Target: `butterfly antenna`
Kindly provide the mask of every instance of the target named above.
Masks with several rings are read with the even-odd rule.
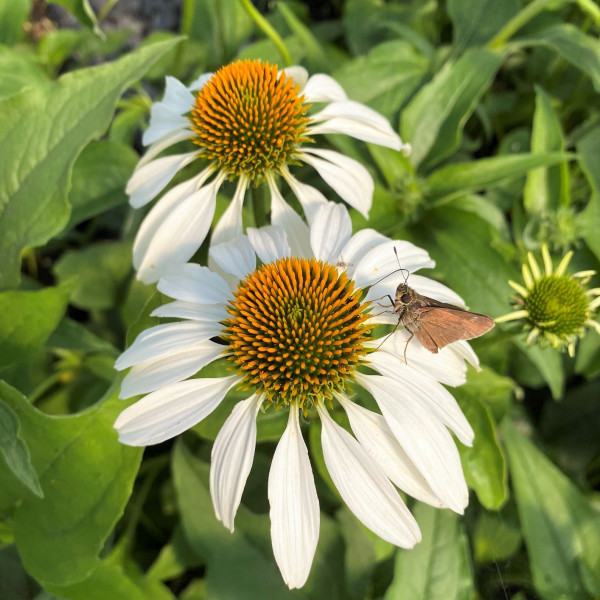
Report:
[[[404,282],[406,285],[408,278],[410,274],[409,270],[402,268],[401,265],[396,246],[395,248],[395,245],[393,249],[396,256],[399,267],[400,272],[406,272],[406,274],[404,277]],[[393,271],[396,272],[398,271]]]

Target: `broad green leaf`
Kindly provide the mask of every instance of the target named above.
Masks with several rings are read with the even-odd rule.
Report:
[[[27,571],[44,585],[69,585],[83,580],[100,564],[98,557],[110,532],[121,515],[131,491],[142,453],[141,449],[127,447],[119,443],[113,425],[117,416],[126,404],[116,398],[116,392],[85,412],[69,417],[52,417],[39,412],[15,389],[2,383],[0,387],[0,398],[14,410],[20,421],[22,438],[27,444],[44,493],[44,499],[39,499],[27,494],[20,488],[8,483],[13,476],[0,463],[0,507],[15,506],[13,521],[15,540]]]
[[[543,379],[549,387],[554,399],[560,399],[563,394],[565,382],[565,373],[562,358],[560,352],[551,347],[541,348],[538,344],[527,345],[524,339],[517,339],[514,343],[518,349],[535,367]],[[522,362],[523,357],[519,356],[517,360],[517,365]]]
[[[23,27],[28,17],[31,10],[31,0],[5,0],[0,3],[0,44],[14,45],[22,40],[23,36]],[[3,78],[9,72],[1,70]]]
[[[116,348],[110,343],[105,340],[98,337],[80,323],[69,318],[63,318],[47,340],[45,346],[48,348],[81,351],[91,353],[97,353],[115,355],[118,353]]]
[[[459,145],[463,127],[481,97],[489,87],[502,60],[502,54],[484,49],[470,49],[454,63],[447,63],[435,76],[431,82],[422,87],[403,112],[401,119],[401,132],[404,141],[412,143],[411,161],[416,165],[420,165],[426,158],[429,163],[438,161],[450,155]]]
[[[596,92],[600,92],[600,43],[597,39],[583,33],[580,29],[569,23],[561,23],[544,29],[532,35],[515,40],[516,45],[542,45],[552,48],[566,60],[585,73],[590,79]]]
[[[477,398],[484,406],[490,410],[494,420],[500,422],[509,410],[513,394],[517,388],[515,382],[508,377],[500,375],[487,366],[483,365],[480,370],[469,369],[467,376],[467,384],[453,390],[453,394],[458,393],[461,397],[468,398]]]
[[[522,176],[532,169],[539,167],[551,166],[572,158],[573,155],[562,153],[534,154],[523,153],[486,158],[465,163],[455,163],[436,170],[425,182],[428,198],[434,200],[447,199],[463,195],[492,187],[506,180]]]
[[[454,30],[453,39],[453,46],[454,52],[461,51],[464,47],[482,45],[486,42],[510,19],[519,11],[521,5],[518,0],[504,0],[500,3],[493,0],[480,0],[474,3],[469,0],[448,0],[447,5],[448,14],[452,22]]]
[[[253,22],[238,0],[185,0],[182,18],[181,33],[189,36],[191,40],[198,40],[208,45],[208,70],[219,67],[231,60],[236,54],[239,48],[249,37],[253,29]]]
[[[600,260],[600,237],[598,233],[600,229],[600,127],[596,127],[579,140],[577,146],[581,167],[588,180],[591,190],[590,200],[578,219],[582,229],[582,237],[595,256]]]
[[[27,446],[20,436],[20,428],[18,419],[12,408],[0,399],[0,452],[3,456],[6,464],[16,478],[29,488],[30,491],[39,497],[43,497],[43,493],[41,489],[37,474],[32,465],[29,451]]]
[[[81,24],[94,30],[96,34],[103,36],[103,34],[99,28],[97,18],[88,0],[52,0],[53,3],[61,5],[69,11],[79,22]]]
[[[21,48],[11,48],[0,46],[0,71],[3,75],[0,79],[0,100],[7,98],[19,92],[24,88],[30,85],[43,85],[49,81],[48,76],[40,65],[33,54]],[[7,2],[3,4],[7,6],[11,3]],[[2,18],[0,15],[0,23]]]
[[[453,391],[461,409],[475,432],[474,445],[470,448],[459,444],[459,449],[464,472],[469,487],[476,492],[479,501],[487,510],[497,510],[503,506],[508,497],[508,487],[505,457],[498,440],[497,430],[489,409],[476,397],[469,393],[467,385]]]
[[[81,153],[74,164],[73,169],[69,199],[72,209],[68,229],[81,222],[127,202],[127,196],[124,191],[127,182],[139,158],[137,154],[130,146],[107,140],[90,143]]]
[[[67,197],[72,166],[75,159],[88,142],[102,134],[112,118],[114,107],[123,90],[139,79],[156,60],[180,40],[176,39],[139,49],[112,63],[66,74],[57,82],[31,88],[0,102],[0,160],[1,178],[7,185],[0,190],[0,252],[3,258],[0,274],[0,289],[17,285],[19,281],[19,260],[24,247],[41,245],[64,228],[68,220],[70,211]]]
[[[21,360],[44,344],[61,319],[67,307],[69,294],[69,286],[58,286],[60,287],[47,288],[37,291],[9,291],[0,293],[0,366],[4,366]]]
[[[334,77],[342,86],[352,100],[364,103],[383,114],[389,119],[393,119],[402,106],[418,87],[428,72],[430,62],[415,50],[413,46],[404,40],[395,40],[376,45],[367,56],[360,56],[344,65],[334,73]]]
[[[413,511],[421,530],[422,541],[411,550],[397,550],[393,580],[385,595],[385,600],[469,600],[473,594],[473,584],[467,539],[457,515],[448,510],[437,509],[418,502]]]
[[[163,546],[159,555],[148,570],[148,576],[161,581],[172,579],[184,573],[187,569],[199,567],[202,563],[198,556],[192,549],[184,535],[181,526],[177,525],[169,543]]]
[[[45,585],[46,589],[50,591],[61,599],[70,600],[173,600],[174,596],[170,593],[166,587],[158,586],[152,582],[143,578],[132,578],[120,565],[114,564],[110,557],[98,564],[85,580],[67,586]]]
[[[473,535],[474,557],[478,563],[506,560],[518,550],[522,542],[522,535],[517,520],[512,518],[504,510],[498,513],[488,512],[481,512],[477,520]]]
[[[448,284],[463,297],[471,310],[488,314],[494,317],[510,312],[509,299],[511,291],[507,280],[518,280],[518,274],[495,247],[497,233],[487,222],[472,213],[443,206],[426,213],[418,225],[410,229],[411,241],[427,249],[431,256],[436,262],[434,277]]]
[[[569,205],[569,178],[567,161],[563,161],[558,166],[534,169],[528,172],[524,190],[524,206],[529,214],[538,214],[550,209],[555,210],[562,205]],[[536,106],[534,114],[531,144],[531,153],[542,155],[557,152],[563,152],[565,148],[561,123],[548,94],[540,87],[536,85]]]
[[[529,439],[507,420],[502,427],[519,514],[532,571],[533,581],[537,591],[546,600],[599,597],[600,588],[600,516],[574,484],[562,473],[533,445]]]
[[[348,508],[343,507],[335,514],[341,525],[341,531],[345,541],[346,551],[344,555],[347,586],[354,599],[362,600],[367,596],[371,576],[377,564],[377,559],[373,542],[364,528]]]
[[[55,266],[54,271],[60,282],[73,281],[73,290],[71,296],[71,303],[80,308],[90,310],[101,310],[110,308],[116,305],[123,296],[125,284],[131,270],[131,244],[127,242],[104,242],[96,244],[92,244],[81,250],[74,250],[65,252]]]
[[[194,549],[207,563],[206,578],[208,598],[235,598],[243,595],[245,600],[291,598],[307,598],[303,591],[290,592],[286,587],[272,558],[263,556],[237,528],[232,534],[215,518],[214,511],[208,488],[208,467],[191,455],[182,443],[178,443],[173,454],[173,475],[179,508],[184,532],[189,543]]]

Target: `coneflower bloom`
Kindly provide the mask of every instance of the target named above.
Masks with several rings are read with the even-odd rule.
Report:
[[[585,289],[585,285],[596,273],[592,270],[586,270],[569,275],[566,271],[574,252],[568,251],[555,269],[547,245],[542,245],[543,271],[540,267],[533,254],[528,252],[527,262],[522,265],[523,284],[512,281],[508,284],[518,293],[514,298],[515,311],[496,319],[496,322],[519,321],[523,324],[523,329],[527,334],[527,344],[538,343],[542,346],[551,346],[559,350],[567,350],[570,356],[574,356],[576,340],[583,337],[587,328],[592,328],[600,335],[600,323],[594,319],[594,313],[600,305],[600,288]]]
[[[154,316],[182,319],[153,327],[141,334],[117,361],[117,369],[131,369],[122,383],[121,397],[148,394],[122,412],[115,424],[121,442],[131,445],[155,444],[177,435],[207,417],[233,388],[247,390],[248,398],[237,403],[216,438],[212,452],[210,488],[216,515],[231,531],[254,456],[257,417],[261,411],[281,409],[289,412],[288,425],[278,444],[270,470],[268,488],[274,557],[289,588],[302,587],[309,573],[319,534],[319,505],[307,448],[301,430],[301,418],[321,420],[324,461],[341,497],[361,522],[383,539],[408,549],[421,539],[419,528],[394,486],[427,503],[462,513],[468,502],[468,493],[452,431],[465,445],[471,445],[474,433],[453,397],[442,384],[456,386],[465,382],[466,360],[477,367],[477,359],[466,342],[457,342],[432,355],[413,339],[404,353],[408,335],[400,329],[383,342],[372,335],[373,324],[391,320],[377,300],[394,280],[372,284],[397,267],[394,247],[408,272],[434,265],[425,251],[405,241],[391,240],[372,230],[364,230],[351,237],[350,217],[342,204],[327,203],[319,208],[313,228],[299,231],[276,226],[248,230],[248,235],[210,249],[213,261],[236,279],[234,292],[219,274],[196,264],[184,264],[158,282],[158,289],[175,300],[155,310]],[[409,284],[424,294],[455,305],[463,303],[455,293],[433,280],[410,274]],[[352,400],[352,387],[361,386],[373,397],[381,412],[374,412]],[[202,368],[214,361],[223,361],[231,373],[221,377],[204,377]],[[354,435],[337,424],[331,414],[340,408],[346,412]],[[294,251],[300,244],[306,251]]]
[[[175,78],[167,77],[164,98],[152,106],[150,124],[142,139],[148,150],[140,160],[127,186],[131,206],[142,207],[160,194],[179,171],[193,162],[196,172],[192,177],[170,189],[157,203],[145,218],[134,243],[133,260],[139,279],[148,283],[157,281],[171,266],[187,262],[203,242],[213,222],[217,193],[225,180],[237,181],[237,187],[229,206],[213,230],[211,244],[224,243],[242,234],[242,207],[246,191],[250,185],[266,181],[271,193],[271,223],[279,226],[286,202],[275,190],[275,176],[282,176],[298,199],[309,222],[320,204],[327,201],[317,189],[296,179],[289,170],[290,166],[305,163],[313,167],[343,200],[366,216],[370,208],[374,185],[367,169],[355,160],[335,151],[315,147],[314,141],[319,134],[336,133],[346,134],[361,140],[400,150],[408,150],[383,116],[362,104],[349,100],[340,85],[323,73],[308,78],[305,68],[294,66],[279,72],[277,67],[254,59],[235,62],[201,77],[188,88]],[[158,157],[166,148],[190,139],[196,147],[193,151]]]

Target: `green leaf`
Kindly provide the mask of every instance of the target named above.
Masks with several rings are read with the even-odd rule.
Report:
[[[30,85],[43,85],[49,81],[48,76],[33,55],[25,50],[20,48],[11,48],[0,46],[0,71],[3,75],[0,79],[0,100],[7,98],[21,91],[21,89]],[[3,6],[9,6],[10,2],[6,2]],[[0,15],[0,23],[2,18]]]
[[[432,81],[421,89],[403,112],[401,122],[401,129],[403,140],[412,144],[411,161],[416,165],[420,165],[426,158],[429,163],[438,161],[448,156],[458,148],[462,134],[463,126],[475,108],[479,100],[491,83],[503,57],[501,53],[480,49],[470,49],[455,62],[446,64],[435,76]]]
[[[597,533],[600,529],[600,517],[580,491],[533,445],[529,439],[507,420],[502,427],[519,514],[527,547],[535,588],[545,600],[596,597],[600,594],[600,538]],[[586,588],[590,596],[585,593]]]
[[[518,274],[495,247],[497,232],[485,221],[474,214],[445,206],[425,213],[421,223],[410,229],[411,241],[427,249],[431,256],[436,261],[435,278],[440,279],[457,291],[465,300],[471,310],[485,313],[495,317],[509,312],[510,308],[508,300],[512,290],[508,285],[508,279],[518,279]]]
[[[538,345],[529,345],[523,340],[519,339],[514,341],[515,345],[526,358],[533,364],[546,383],[549,387],[554,399],[560,399],[563,394],[565,382],[565,374],[561,353],[551,347],[542,348]],[[523,357],[521,355],[521,363]]]
[[[569,23],[561,23],[544,29],[532,35],[515,40],[516,45],[542,45],[552,48],[566,60],[585,73],[590,78],[596,92],[600,92],[600,44],[598,39],[585,35],[580,29]]]
[[[468,485],[475,491],[480,502],[487,510],[497,510],[503,506],[508,497],[508,487],[505,457],[498,440],[496,425],[488,408],[468,391],[468,385],[454,390],[454,394],[462,411],[475,432],[475,437],[472,447],[459,446],[462,465]]]
[[[20,428],[18,419],[14,411],[4,402],[0,399],[0,451],[4,457],[5,463],[14,475],[38,497],[43,497],[43,493],[36,473],[31,463],[31,459],[27,445],[20,437]]]
[[[124,191],[127,182],[139,158],[137,154],[130,146],[109,140],[102,140],[88,145],[81,153],[74,164],[69,195],[69,202],[73,208],[67,229],[70,229],[81,222],[127,202],[127,196]]]
[[[334,73],[334,77],[342,86],[351,99],[364,103],[383,114],[389,119],[393,118],[422,82],[429,69],[429,61],[415,50],[414,46],[403,40],[396,40],[380,44],[371,50],[367,56],[360,56],[347,63]]]
[[[173,454],[173,475],[184,532],[191,546],[207,563],[206,581],[208,598],[235,598],[243,596],[247,600],[270,598],[275,600],[281,598],[307,598],[303,592],[292,592],[287,589],[272,558],[266,559],[237,528],[232,534],[215,518],[214,511],[208,488],[208,467],[192,456],[182,443],[178,443]]]
[[[556,210],[559,206],[569,205],[569,178],[567,162],[563,161],[557,166],[549,168],[539,168],[529,171],[527,175],[524,192],[524,205],[529,214],[538,214],[550,209]],[[534,116],[531,143],[531,153],[544,155],[555,152],[563,152],[565,148],[561,123],[548,95],[542,88],[536,85],[536,106]]]
[[[191,40],[198,40],[208,45],[208,68],[219,67],[231,60],[239,49],[248,38],[253,30],[254,24],[238,0],[187,0],[184,4],[182,19],[181,33],[189,36]]]
[[[53,3],[61,5],[65,8],[84,26],[92,29],[97,35],[104,36],[103,32],[99,29],[98,20],[88,0],[52,0]]]
[[[80,308],[90,310],[104,310],[115,306],[123,295],[124,287],[131,270],[131,244],[127,242],[104,242],[96,244],[92,244],[81,250],[66,251],[54,267],[54,271],[59,281],[74,281],[71,303]]]
[[[481,512],[477,520],[473,535],[474,557],[478,563],[482,563],[505,560],[511,557],[519,548],[522,542],[522,536],[518,523],[506,515],[506,510],[500,513]]]
[[[141,449],[127,447],[119,443],[113,425],[117,416],[126,405],[114,393],[91,409],[77,415],[65,417],[52,417],[39,412],[15,389],[3,383],[0,386],[0,397],[17,413],[21,426],[22,438],[27,444],[44,493],[44,499],[35,498],[9,483],[12,475],[0,464],[0,507],[15,506],[13,521],[15,540],[27,571],[44,585],[68,585],[83,580],[100,564],[98,557],[110,532],[121,515],[131,491],[142,453]]]
[[[28,89],[0,103],[0,168],[5,186],[0,189],[0,252],[4,258],[0,274],[0,288],[18,285],[20,254],[25,247],[41,245],[63,229],[68,220],[70,211],[67,196],[73,162],[89,141],[100,136],[105,130],[112,117],[115,105],[123,90],[139,79],[154,62],[180,40],[176,39],[139,49],[112,63],[67,74],[57,82]]]
[[[532,169],[554,165],[575,157],[571,154],[559,153],[537,154],[522,153],[481,159],[465,163],[458,163],[449,165],[436,170],[425,182],[428,198],[434,200],[448,199],[492,187],[506,180],[522,176]]]
[[[418,502],[413,511],[422,533],[422,540],[414,549],[397,551],[393,580],[385,595],[385,600],[466,600],[473,597],[473,584],[467,540],[457,515],[448,510],[436,509]]]
[[[499,3],[494,0],[480,0],[474,3],[469,0],[447,0],[447,11],[454,28],[453,42],[454,52],[461,51],[464,47],[483,45],[508,21],[518,12],[521,7],[519,0],[504,0]]]
[[[59,323],[46,342],[46,347],[55,349],[80,351],[92,353],[100,353],[114,356],[119,353],[116,348],[110,343],[98,337],[80,323],[65,316]]]
[[[42,346],[60,321],[67,307],[69,294],[69,285],[59,287],[47,288],[37,291],[9,291],[0,293],[0,366],[4,366],[21,360]]]
[[[13,45],[21,41],[23,37],[23,27],[28,17],[31,10],[31,0],[9,0],[0,3],[0,44]],[[10,72],[2,70],[3,78]]]
[[[600,261],[600,237],[598,233],[600,229],[600,127],[596,127],[579,140],[577,147],[582,170],[588,180],[591,190],[590,198],[585,210],[578,216],[578,221],[581,225],[582,237],[587,245]]]

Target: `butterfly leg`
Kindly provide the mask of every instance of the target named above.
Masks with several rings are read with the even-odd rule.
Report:
[[[400,324],[400,321],[398,321],[395,326],[391,333],[387,335],[384,339],[379,345],[376,349],[377,350],[383,345],[392,334],[394,334]]]
[[[410,333],[411,334],[409,338],[407,340],[405,346],[404,352],[404,356],[405,364],[409,364],[407,362],[407,355],[406,357],[408,345],[413,338],[414,337],[414,333],[409,330],[405,327]]]

